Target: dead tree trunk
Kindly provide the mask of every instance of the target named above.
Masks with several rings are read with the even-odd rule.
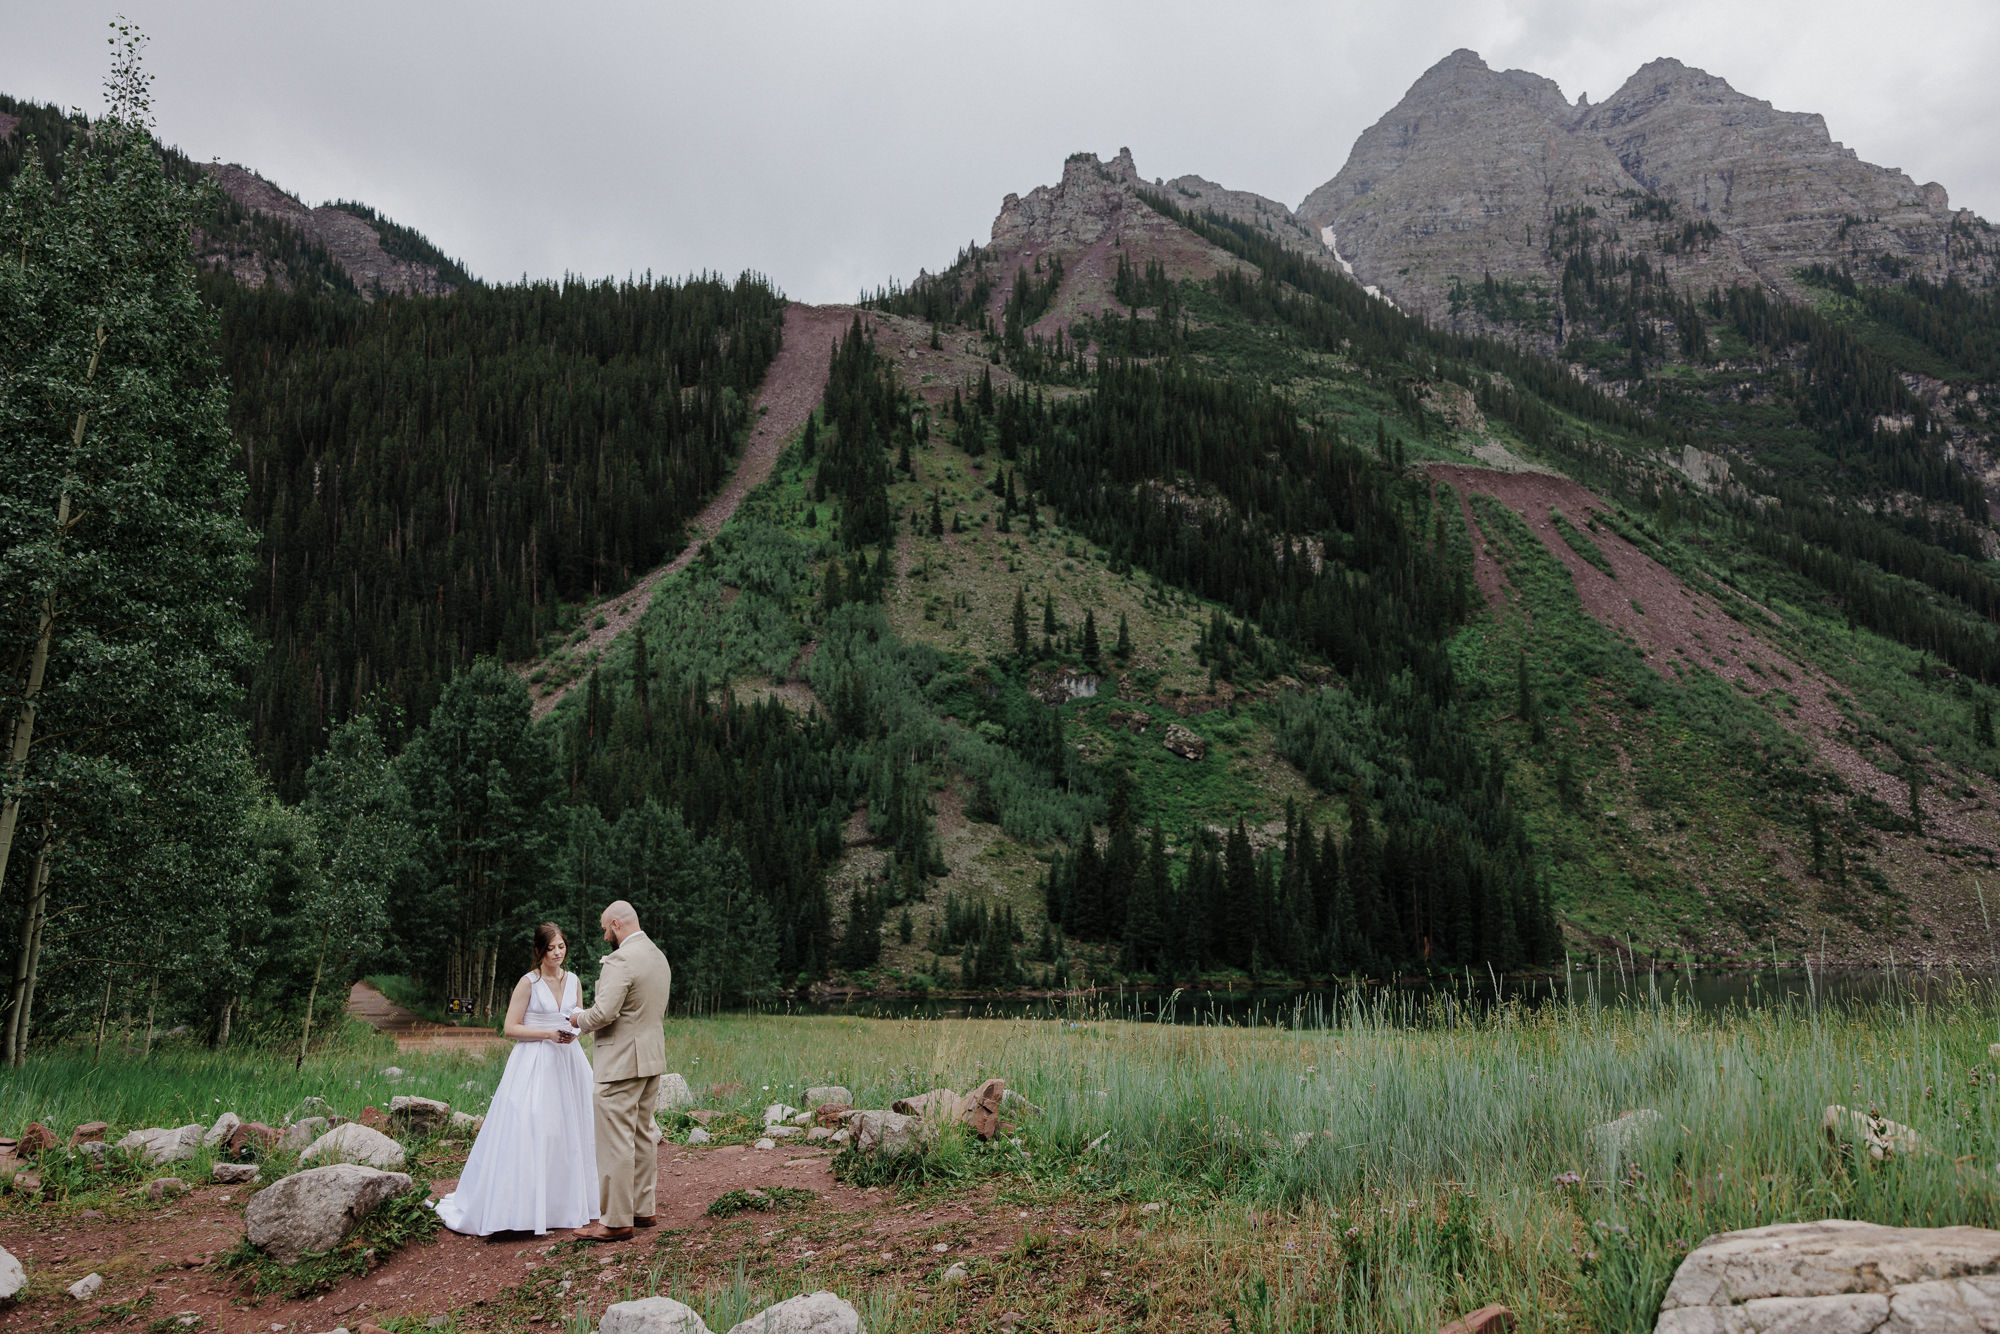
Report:
[[[47,890],[53,841],[53,829],[45,822],[43,842],[38,850],[22,927],[4,1030],[4,1061],[9,1066],[19,1068],[25,1060],[34,986],[37,976],[43,925],[46,918]]]

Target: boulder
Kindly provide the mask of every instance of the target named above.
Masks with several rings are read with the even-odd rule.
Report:
[[[1163,746],[1173,754],[1192,761],[1201,761],[1206,755],[1206,743],[1204,739],[1181,723],[1173,723],[1168,725],[1163,737]]]
[[[1664,1125],[1666,1119],[1655,1109],[1627,1110],[1611,1121],[1594,1126],[1590,1133],[1601,1155],[1607,1158],[1629,1159],[1649,1136]]]
[[[701,1316],[684,1304],[665,1297],[656,1296],[648,1298],[611,1304],[605,1311],[599,1325],[598,1334],[710,1334]]]
[[[2000,1231],[1970,1227],[1898,1228],[1847,1220],[1779,1224],[1710,1236],[1683,1261],[1667,1289],[1655,1330],[1657,1334],[1756,1334],[1762,1331],[1991,1330],[2000,1302]]]
[[[11,1303],[26,1286],[26,1273],[21,1261],[4,1248],[0,1246],[0,1306]]]
[[[1481,1307],[1441,1327],[1438,1334],[1498,1334],[1513,1329],[1517,1319],[1513,1312],[1504,1305],[1495,1303]]]
[[[991,1140],[999,1131],[999,1114],[1003,1106],[1006,1087],[1004,1079],[994,1078],[986,1081],[962,1099],[957,1118],[970,1128],[982,1140]]]
[[[223,1155],[232,1160],[241,1161],[261,1157],[277,1146],[280,1140],[280,1132],[262,1122],[246,1122],[237,1126],[223,1145]]]
[[[764,1108],[762,1116],[762,1123],[767,1127],[785,1122],[791,1117],[797,1114],[798,1109],[794,1108],[782,1103],[773,1103]]]
[[[354,1163],[339,1163],[292,1173],[260,1191],[250,1201],[244,1212],[247,1239],[281,1264],[294,1264],[307,1254],[328,1252],[338,1246],[368,1214],[385,1202],[412,1188],[412,1178],[402,1173],[380,1171]]]
[[[93,1271],[71,1285],[67,1289],[68,1295],[79,1302],[91,1300],[102,1286],[104,1281],[102,1275]]]
[[[191,1124],[175,1128],[150,1128],[134,1131],[119,1141],[116,1148],[136,1155],[146,1164],[156,1165],[185,1160],[194,1156],[201,1147],[205,1128],[198,1124]]]
[[[108,1123],[103,1121],[93,1121],[79,1125],[73,1131],[69,1142],[73,1145],[96,1142],[103,1142],[104,1136],[108,1128]]]
[[[858,1313],[854,1307],[831,1292],[819,1291],[779,1303],[749,1317],[732,1328],[727,1334],[863,1334],[863,1327]]]
[[[32,1158],[61,1144],[61,1140],[53,1130],[39,1122],[31,1122],[23,1132],[15,1147],[15,1154],[23,1159]]]
[[[319,1118],[330,1121],[335,1115],[334,1109],[325,1099],[317,1096],[308,1096],[286,1116],[285,1121],[290,1124],[313,1118]]]
[[[392,1097],[388,1118],[391,1129],[396,1133],[423,1136],[434,1135],[451,1124],[452,1111],[448,1103],[423,1097],[399,1095]]]
[[[911,1098],[899,1099],[891,1103],[891,1111],[908,1116],[923,1117],[939,1123],[947,1122],[957,1118],[961,1104],[960,1096],[949,1089],[937,1089]]]
[[[253,1163],[215,1162],[211,1169],[211,1180],[219,1184],[246,1184],[259,1179],[261,1169]]]
[[[857,1149],[863,1152],[876,1152],[889,1158],[922,1149],[929,1136],[926,1119],[890,1111],[868,1110],[849,1114],[846,1130]]]
[[[655,1112],[682,1110],[693,1106],[695,1098],[684,1076],[677,1072],[663,1075],[659,1082],[654,1108]]]
[[[806,1090],[803,1100],[807,1105],[817,1107],[823,1104],[835,1104],[850,1106],[855,1102],[853,1093],[847,1088],[840,1086],[815,1086]]]
[[[1823,1127],[1830,1144],[1837,1150],[1857,1147],[1873,1160],[1880,1162],[1900,1156],[1911,1157],[1928,1151],[1918,1131],[1882,1117],[1873,1112],[1863,1113],[1835,1104],[1827,1107],[1823,1115]]]
[[[352,1163],[380,1169],[400,1168],[405,1164],[407,1155],[401,1145],[386,1135],[359,1122],[350,1122],[334,1128],[313,1142],[300,1156],[300,1164]]]
[[[225,1143],[243,1123],[242,1119],[232,1112],[224,1112],[204,1134],[202,1140],[204,1147],[213,1149]]]
[[[159,1202],[175,1198],[187,1192],[189,1186],[182,1178],[167,1176],[154,1179],[148,1183],[147,1192],[149,1199]]]
[[[297,1121],[288,1126],[280,1142],[280,1149],[290,1153],[301,1153],[330,1129],[326,1118],[316,1116]]]

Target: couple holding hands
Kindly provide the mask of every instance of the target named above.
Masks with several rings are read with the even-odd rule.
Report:
[[[603,960],[592,1007],[582,1008],[579,978],[564,968],[568,947],[560,927],[544,922],[535,931],[532,970],[519,980],[511,997],[503,1033],[516,1043],[455,1190],[434,1205],[442,1222],[454,1231],[472,1235],[574,1229],[581,1239],[618,1241],[655,1222],[658,1165],[653,1117],[660,1076],[665,1072],[663,1020],[671,985],[671,969],[663,953],[645,933],[631,904],[619,900],[605,909],[600,920],[606,942],[617,948]],[[594,1033],[595,1068],[575,1042],[582,1032]]]

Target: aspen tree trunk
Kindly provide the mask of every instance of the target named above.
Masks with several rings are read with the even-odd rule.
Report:
[[[52,639],[56,597],[52,588],[44,597],[38,625],[38,633],[20,706],[16,717],[6,776],[9,790],[0,807],[0,884],[4,884],[5,874],[18,821],[21,803],[18,787],[25,773],[34,731],[38,698],[43,685]],[[66,483],[59,500],[56,524],[58,539],[67,532],[70,522],[70,497]],[[96,329],[96,344],[84,382],[86,386],[93,382],[107,334],[101,322]],[[80,450],[86,429],[88,409],[78,412],[72,435],[72,456]]]
[[[107,1025],[109,1003],[116,971],[115,967],[107,965],[107,975],[96,1032],[93,1053],[93,1064],[99,1062]]]
[[[149,1059],[155,1031],[155,1023],[159,985],[159,975],[157,968],[153,972],[146,1014],[146,1029],[142,1052],[142,1059]]]
[[[331,930],[323,930],[322,938],[302,1025],[301,1046],[294,1070],[301,1069],[308,1050],[314,1008],[318,991],[323,975],[324,962]]]
[[[19,949],[15,962],[10,998],[4,1029],[4,1049],[0,1049],[0,1056],[8,1066],[19,1067],[25,1060],[29,1014],[37,971],[43,921],[46,915],[47,887],[50,871],[50,853],[53,841],[52,830],[45,824],[43,843],[38,851],[22,925]]]

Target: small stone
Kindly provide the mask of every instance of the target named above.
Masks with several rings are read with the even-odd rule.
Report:
[[[474,1115],[459,1111],[453,1111],[450,1115],[450,1127],[454,1130],[462,1130],[476,1136],[483,1125],[483,1115]]]
[[[101,1220],[104,1216],[101,1211],[94,1209],[85,1209],[79,1213],[78,1218],[82,1221],[90,1221]]]
[[[16,1154],[22,1158],[32,1158],[59,1145],[61,1141],[53,1130],[39,1122],[31,1122],[23,1132],[15,1149]]]
[[[73,1146],[93,1142],[102,1142],[109,1123],[102,1121],[93,1121],[79,1125],[73,1130],[70,1141]]]
[[[691,1145],[705,1144],[711,1141],[713,1137],[708,1130],[696,1125],[688,1131],[684,1142]]]
[[[816,1107],[825,1104],[839,1104],[845,1106],[852,1106],[855,1100],[852,1091],[842,1086],[814,1086],[806,1090],[804,1100],[808,1105]]]
[[[192,1158],[200,1149],[206,1128],[198,1124],[190,1124],[176,1128],[151,1128],[135,1131],[121,1139],[116,1147],[122,1151],[135,1154],[147,1165],[158,1165]]]
[[[245,1122],[237,1126],[223,1142],[223,1155],[232,1160],[241,1161],[259,1158],[278,1145],[281,1137],[279,1131],[261,1122]]]
[[[437,1314],[429,1318],[426,1323],[428,1328],[443,1328],[448,1322],[448,1317],[442,1314]]]
[[[828,1143],[838,1146],[844,1146],[852,1141],[852,1133],[848,1129],[842,1128],[831,1135]]]
[[[451,1124],[452,1110],[448,1103],[428,1098],[399,1095],[392,1098],[388,1116],[390,1127],[398,1134],[432,1135],[441,1131]]]
[[[399,1067],[391,1066],[381,1070],[381,1076],[385,1079],[393,1081],[405,1077],[406,1072]]]
[[[964,1262],[957,1262],[948,1267],[944,1272],[943,1279],[945,1283],[954,1285],[966,1282],[969,1277],[969,1272]]]
[[[949,1249],[948,1244],[942,1243],[937,1243],[932,1246],[932,1252],[939,1254],[945,1254]]]
[[[798,1109],[789,1106],[782,1103],[773,1103],[764,1108],[762,1119],[763,1124],[768,1127],[784,1122],[797,1113]]]
[[[186,1181],[172,1175],[155,1179],[148,1183],[147,1192],[149,1198],[156,1202],[173,1199],[187,1192],[188,1187]]]
[[[776,1147],[775,1141],[769,1138],[759,1138],[755,1143],[753,1147],[759,1150],[769,1150]]]
[[[203,1146],[213,1149],[228,1140],[243,1123],[242,1119],[233,1112],[223,1112],[204,1134],[202,1140]]]
[[[337,1127],[317,1139],[300,1156],[300,1164],[307,1165],[340,1162],[351,1162],[385,1170],[400,1169],[407,1160],[407,1153],[396,1141],[360,1122],[352,1122]]]
[[[1439,1334],[1500,1334],[1514,1328],[1517,1319],[1510,1309],[1500,1304],[1489,1304],[1471,1312],[1441,1327]]]
[[[77,1152],[86,1158],[91,1159],[96,1166],[102,1167],[106,1156],[112,1147],[101,1140],[85,1142],[76,1146]]]
[[[211,1180],[219,1184],[242,1184],[257,1181],[261,1170],[258,1165],[250,1163],[215,1162],[211,1169]]]
[[[74,1299],[80,1302],[90,1300],[101,1288],[104,1280],[100,1273],[91,1272],[68,1287],[67,1292]]]
[[[1160,1211],[1163,1206],[1159,1201],[1144,1203],[1140,1208],[1140,1212],[1145,1213],[1155,1213]]]
[[[798,1126],[786,1124],[766,1127],[766,1137],[773,1139],[781,1139],[799,1136],[802,1132]]]
[[[811,1143],[816,1143],[831,1139],[836,1132],[824,1126],[815,1126],[806,1132],[806,1142]]]
[[[279,1146],[281,1150],[290,1153],[301,1153],[329,1131],[328,1118],[315,1116],[293,1122],[285,1131]]]

